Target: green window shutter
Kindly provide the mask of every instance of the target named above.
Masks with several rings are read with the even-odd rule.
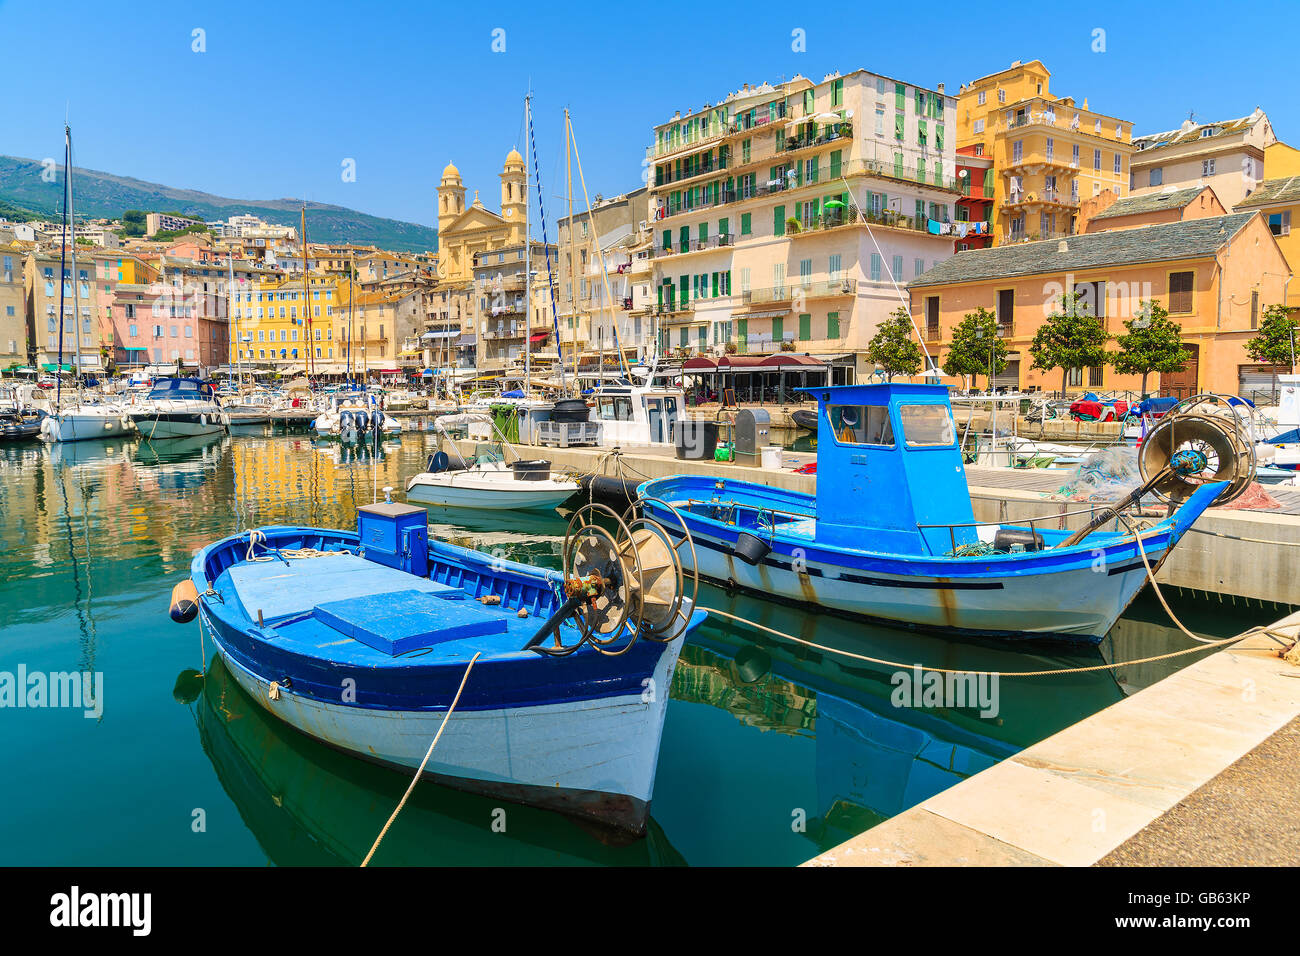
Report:
[[[671,229],[665,229],[663,232],[663,248],[668,251],[672,246],[672,236]]]
[[[902,140],[904,136],[904,114],[901,112],[896,112],[895,123],[895,139]]]
[[[819,212],[819,200],[813,199],[811,202],[811,215],[814,220],[817,217]]]
[[[942,186],[943,184],[942,161],[937,159],[934,163],[933,181],[935,185]]]
[[[741,222],[740,229],[741,235],[748,235],[752,234],[751,215],[750,213],[745,213],[741,215]]]
[[[737,320],[737,331],[738,351],[742,353],[747,351],[747,319],[741,319]]]
[[[784,340],[783,323],[783,317],[776,317],[772,319],[772,339],[774,344],[777,345]]]
[[[917,182],[922,183],[926,183],[926,172],[924,159],[918,157],[917,164]]]
[[[936,124],[935,129],[935,145],[937,149],[942,150],[944,147],[944,126],[940,124]]]
[[[926,144],[928,129],[926,120],[922,119],[918,119],[917,124],[917,138],[918,144],[923,146]]]
[[[819,157],[813,156],[810,161],[811,165],[811,169],[808,180],[811,183],[816,183],[819,178]]]
[[[919,88],[915,90],[915,111],[918,116],[925,116],[925,93]]]
[[[843,105],[843,92],[844,82],[842,78],[834,81],[832,85],[832,107],[839,107]]]
[[[799,339],[802,341],[807,341],[811,339],[811,314],[799,314]]]
[[[708,222],[703,222],[698,224],[698,239],[702,245],[708,238]]]
[[[707,345],[707,327],[702,326],[698,328],[698,344],[701,349]]]
[[[662,309],[664,298],[664,287],[662,284],[657,287],[657,304],[660,309]]]
[[[895,90],[896,109],[902,112],[905,108],[905,85],[901,83],[895,83]]]
[[[718,297],[719,293],[719,273],[715,271],[711,275],[711,297]]]
[[[921,199],[917,199],[915,202],[915,214],[918,224],[926,218],[925,211],[925,202]]]
[[[839,179],[841,175],[842,154],[842,150],[836,150],[831,152],[830,157],[830,175],[831,179]]]
[[[679,251],[684,252],[688,250],[689,246],[689,226],[681,226],[679,232]]]
[[[720,236],[725,236],[729,235],[729,222],[728,218],[720,218],[718,225],[718,231]]]
[[[681,306],[684,307],[688,304],[689,298],[689,275],[681,275],[679,281],[679,301]]]
[[[889,210],[888,199],[887,194],[882,192],[878,195],[880,195],[880,207],[882,212]]]
[[[724,283],[722,295],[726,296],[731,295],[731,271],[729,269],[723,273]]]
[[[829,312],[827,318],[827,339],[832,340],[839,339],[840,335],[839,326],[839,312]]]
[[[984,177],[984,196],[989,199],[993,194],[993,169],[991,168],[986,170]]]
[[[785,232],[785,205],[779,205],[774,208],[774,236],[784,236]]]
[[[809,89],[804,91],[804,109],[806,114],[812,114],[815,108],[814,97],[814,89]]]

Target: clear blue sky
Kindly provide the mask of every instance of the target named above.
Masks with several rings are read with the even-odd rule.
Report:
[[[864,68],[932,87],[944,81],[948,90],[1019,60],[1041,59],[1052,72],[1052,93],[1088,99],[1091,107],[1133,121],[1136,134],[1174,128],[1193,110],[1201,120],[1235,117],[1263,106],[1281,139],[1300,144],[1300,109],[1293,60],[1300,6],[1269,0],[1238,8],[1217,3],[1096,3],[1072,8],[1049,4],[819,3],[796,12],[789,3],[708,6],[677,2],[592,4],[567,11],[558,3],[447,4],[439,2],[189,3],[134,0],[127,5],[39,0],[0,0],[0,60],[6,81],[0,99],[0,153],[36,158],[61,157],[61,128],[66,108],[73,126],[77,165],[237,198],[304,198],[433,225],[435,188],[443,165],[452,160],[490,208],[498,205],[500,164],[512,146],[527,154],[521,135],[523,94],[531,80],[542,178],[552,222],[563,186],[562,109],[571,109],[590,192],[610,195],[637,186],[652,125],[719,98],[744,83]],[[341,162],[356,159],[356,182],[341,181]],[[206,30],[206,53],[192,52],[194,28]],[[807,52],[792,52],[793,30],[805,30]],[[491,51],[495,28],[505,29],[505,53]],[[1093,30],[1105,30],[1105,53],[1093,52]]]

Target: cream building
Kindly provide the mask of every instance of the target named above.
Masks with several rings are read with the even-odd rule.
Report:
[[[64,366],[78,365],[88,371],[102,371],[101,348],[111,346],[111,340],[105,340],[99,320],[100,306],[94,275],[95,260],[88,250],[82,250],[74,267],[70,257],[62,264],[59,248],[31,252],[25,260],[24,269],[28,338],[38,366],[53,370],[62,353]],[[62,351],[59,336],[59,302],[63,304]],[[80,359],[75,360],[80,342]]]
[[[1210,186],[1225,207],[1231,209],[1252,193],[1265,178],[1265,150],[1277,140],[1266,114],[1258,107],[1247,116],[1219,122],[1195,123],[1190,119],[1174,130],[1137,137],[1132,141],[1136,150],[1132,158],[1130,187],[1135,195],[1171,189],[1182,189],[1194,186]]]
[[[11,246],[0,246],[0,371],[16,366],[26,365],[28,360],[27,349],[25,295],[23,264],[26,257],[26,250]]]
[[[882,320],[905,303],[896,288],[952,255],[957,186],[955,176],[956,100],[944,93],[860,70],[847,75],[829,74],[820,83],[799,76],[779,85],[744,86],[720,102],[654,127],[654,143],[648,151],[653,239],[652,284],[660,354],[809,352],[833,367],[832,381],[841,382],[871,371],[862,355]]]

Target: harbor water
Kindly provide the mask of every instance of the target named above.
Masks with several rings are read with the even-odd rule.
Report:
[[[232,436],[153,443],[131,440],[0,446],[0,675],[89,672],[96,690],[94,707],[4,706],[0,711],[0,749],[7,776],[0,816],[0,863],[7,865],[357,865],[408,786],[409,777],[332,750],[282,724],[233,684],[195,624],[177,626],[166,617],[170,590],[186,573],[195,549],[235,531],[273,523],[353,528],[356,509],[421,470],[435,440],[416,426],[375,452],[254,428]],[[897,669],[797,644],[713,617],[686,645],[673,678],[648,836],[630,842],[560,816],[421,782],[372,864],[522,864],[798,864],[1172,672],[1197,657],[1052,678],[1002,679],[994,701],[896,706]],[[893,630],[705,587],[700,601],[818,645],[885,659],[982,672],[1078,667],[1155,655],[1189,646],[1147,592],[1098,648],[1056,646],[1032,650]],[[531,564],[559,567],[564,516],[434,511],[431,534]],[[1244,605],[1198,605],[1189,616],[1207,636],[1225,636],[1272,619],[1273,611]]]

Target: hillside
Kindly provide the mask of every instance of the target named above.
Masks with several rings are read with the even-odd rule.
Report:
[[[124,210],[175,211],[206,220],[223,220],[233,215],[252,214],[274,224],[299,226],[302,201],[291,199],[265,200],[239,200],[186,189],[179,189],[99,171],[74,168],[74,207],[78,218],[119,218]],[[307,202],[308,238],[314,242],[346,242],[369,244],[396,251],[418,252],[437,249],[436,228],[374,216],[338,206]],[[31,210],[53,219],[59,218],[62,187],[62,174],[53,182],[42,181],[40,161],[0,155],[0,208],[7,204]]]

